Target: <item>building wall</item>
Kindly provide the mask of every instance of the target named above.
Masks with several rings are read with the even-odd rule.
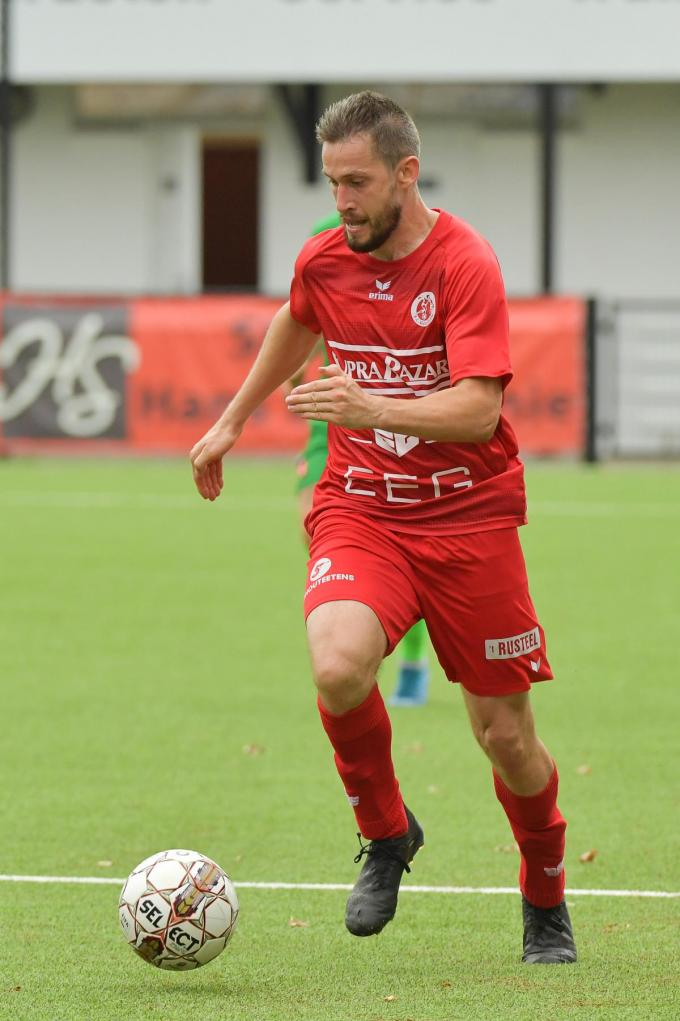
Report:
[[[260,241],[260,287],[265,293],[286,294],[295,258],[311,224],[333,206],[327,183],[303,184],[301,158],[286,114],[273,94],[265,115],[246,124],[238,118],[204,126],[153,122],[134,127],[84,128],[75,121],[69,87],[38,88],[36,110],[15,129],[11,282],[16,289],[112,292],[191,292],[200,287],[200,141],[203,134],[260,137],[262,146]],[[562,130],[558,144],[557,290],[615,297],[679,297],[680,245],[680,86],[619,85],[584,96],[578,126]],[[488,129],[469,121],[422,118],[424,199],[466,218],[491,240],[499,256],[510,294],[533,294],[539,286],[539,145],[533,131]]]
[[[557,267],[559,285],[562,290],[614,297],[680,298],[680,86],[647,86],[613,85],[604,95],[589,94],[582,128],[565,134],[560,145],[559,205]]]
[[[199,152],[196,128],[149,123],[141,126],[85,127],[77,123],[72,102],[72,90],[66,87],[42,87],[35,90],[36,105],[32,114],[15,128],[13,159],[13,213],[11,225],[12,252],[9,278],[14,289],[98,292],[193,292],[200,284]]]

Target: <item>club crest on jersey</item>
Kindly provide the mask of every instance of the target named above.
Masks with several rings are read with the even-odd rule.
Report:
[[[391,280],[386,282],[376,279],[375,282],[377,290],[369,292],[369,300],[388,301],[394,301],[394,294],[387,293],[391,286]]]
[[[434,320],[436,309],[436,302],[434,293],[430,291],[420,293],[413,301],[411,307],[411,316],[416,325],[425,328]]]
[[[394,454],[401,458],[419,444],[419,438],[415,436],[409,436],[378,429],[374,429],[375,441],[377,446]]]

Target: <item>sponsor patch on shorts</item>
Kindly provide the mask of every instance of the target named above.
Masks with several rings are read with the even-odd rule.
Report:
[[[535,627],[531,630],[518,635],[502,638],[489,639],[485,640],[485,654],[487,660],[502,660],[517,658],[540,648],[540,639],[539,628]]]

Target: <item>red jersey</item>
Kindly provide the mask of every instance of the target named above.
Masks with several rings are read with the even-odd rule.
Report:
[[[349,249],[343,226],[308,239],[297,260],[290,298],[291,317],[324,338],[329,359],[370,393],[401,399],[420,399],[470,377],[495,377],[507,385],[512,376],[509,355],[507,304],[499,265],[489,244],[466,223],[441,210],[431,233],[413,252],[401,259],[386,261]],[[360,511],[398,532],[458,534],[519,525],[527,521],[523,470],[514,433],[502,414],[493,438],[484,444],[440,442],[374,429],[357,431],[329,424],[327,468],[315,489],[313,510],[308,521],[311,530],[319,513]]]

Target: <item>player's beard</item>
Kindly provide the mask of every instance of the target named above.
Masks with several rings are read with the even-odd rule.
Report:
[[[360,241],[349,234],[345,231],[346,240],[348,245],[354,252],[363,253],[371,252],[379,248],[386,242],[396,229],[400,222],[401,214],[401,206],[395,203],[390,203],[380,214],[367,220],[370,231],[368,238],[364,241]]]

